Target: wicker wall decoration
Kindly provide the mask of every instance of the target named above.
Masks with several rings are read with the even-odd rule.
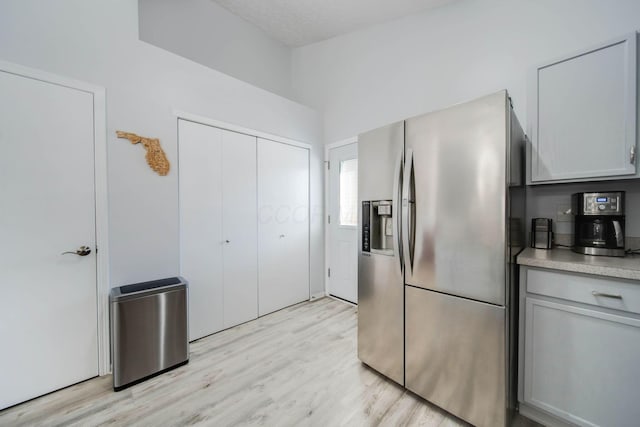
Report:
[[[155,138],[148,138],[132,133],[120,131],[116,131],[117,137],[128,139],[133,144],[142,143],[146,151],[146,155],[145,157],[149,166],[161,176],[165,176],[169,173],[170,165],[165,153],[160,145],[159,139]]]

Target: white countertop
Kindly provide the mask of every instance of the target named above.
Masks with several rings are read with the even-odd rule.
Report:
[[[576,253],[568,249],[558,248],[550,250],[527,248],[517,256],[517,263],[521,265],[589,274],[636,280],[640,280],[640,255],[628,255],[624,257],[614,257],[585,255]]]

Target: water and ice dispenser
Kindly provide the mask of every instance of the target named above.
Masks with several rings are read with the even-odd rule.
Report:
[[[367,252],[380,253],[388,255],[393,255],[393,228],[392,201],[388,200],[381,201],[362,201],[362,214],[363,218],[362,223],[362,251]]]

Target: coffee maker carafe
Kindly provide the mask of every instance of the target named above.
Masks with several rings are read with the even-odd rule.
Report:
[[[624,204],[624,192],[599,192],[597,193],[577,193],[572,195],[573,212],[575,213],[574,236],[574,243],[573,250],[579,253],[591,255],[614,256],[625,256],[625,246],[624,231],[625,227]]]

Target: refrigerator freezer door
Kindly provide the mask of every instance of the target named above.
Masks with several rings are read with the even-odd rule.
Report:
[[[363,362],[382,374],[399,384],[404,385],[404,347],[403,324],[404,320],[403,299],[403,287],[402,278],[398,273],[397,261],[392,257],[381,255],[366,256],[361,254],[359,259],[358,318],[358,358]]]
[[[474,425],[492,427],[505,425],[507,414],[506,405],[505,308],[417,288],[406,286],[406,387],[431,402]]]
[[[465,104],[406,120],[406,158],[411,154],[412,160],[405,165],[403,200],[403,224],[411,225],[403,227],[405,244],[409,241],[409,254],[404,257],[406,284],[505,306],[505,286],[507,155],[507,131],[508,101],[506,92],[502,91]]]
[[[399,384],[404,384],[404,286],[402,268],[402,254],[400,246],[400,212],[399,205],[404,137],[404,122],[399,122],[367,133],[359,136],[358,151],[359,160],[358,175],[359,216],[358,227],[359,244],[358,271],[358,357],[363,362]],[[385,227],[385,234],[391,229],[392,237],[391,242],[392,250],[363,252],[362,213],[363,201],[371,201],[364,206],[374,207],[376,201],[392,201],[391,206],[387,209],[391,212],[390,226]]]

